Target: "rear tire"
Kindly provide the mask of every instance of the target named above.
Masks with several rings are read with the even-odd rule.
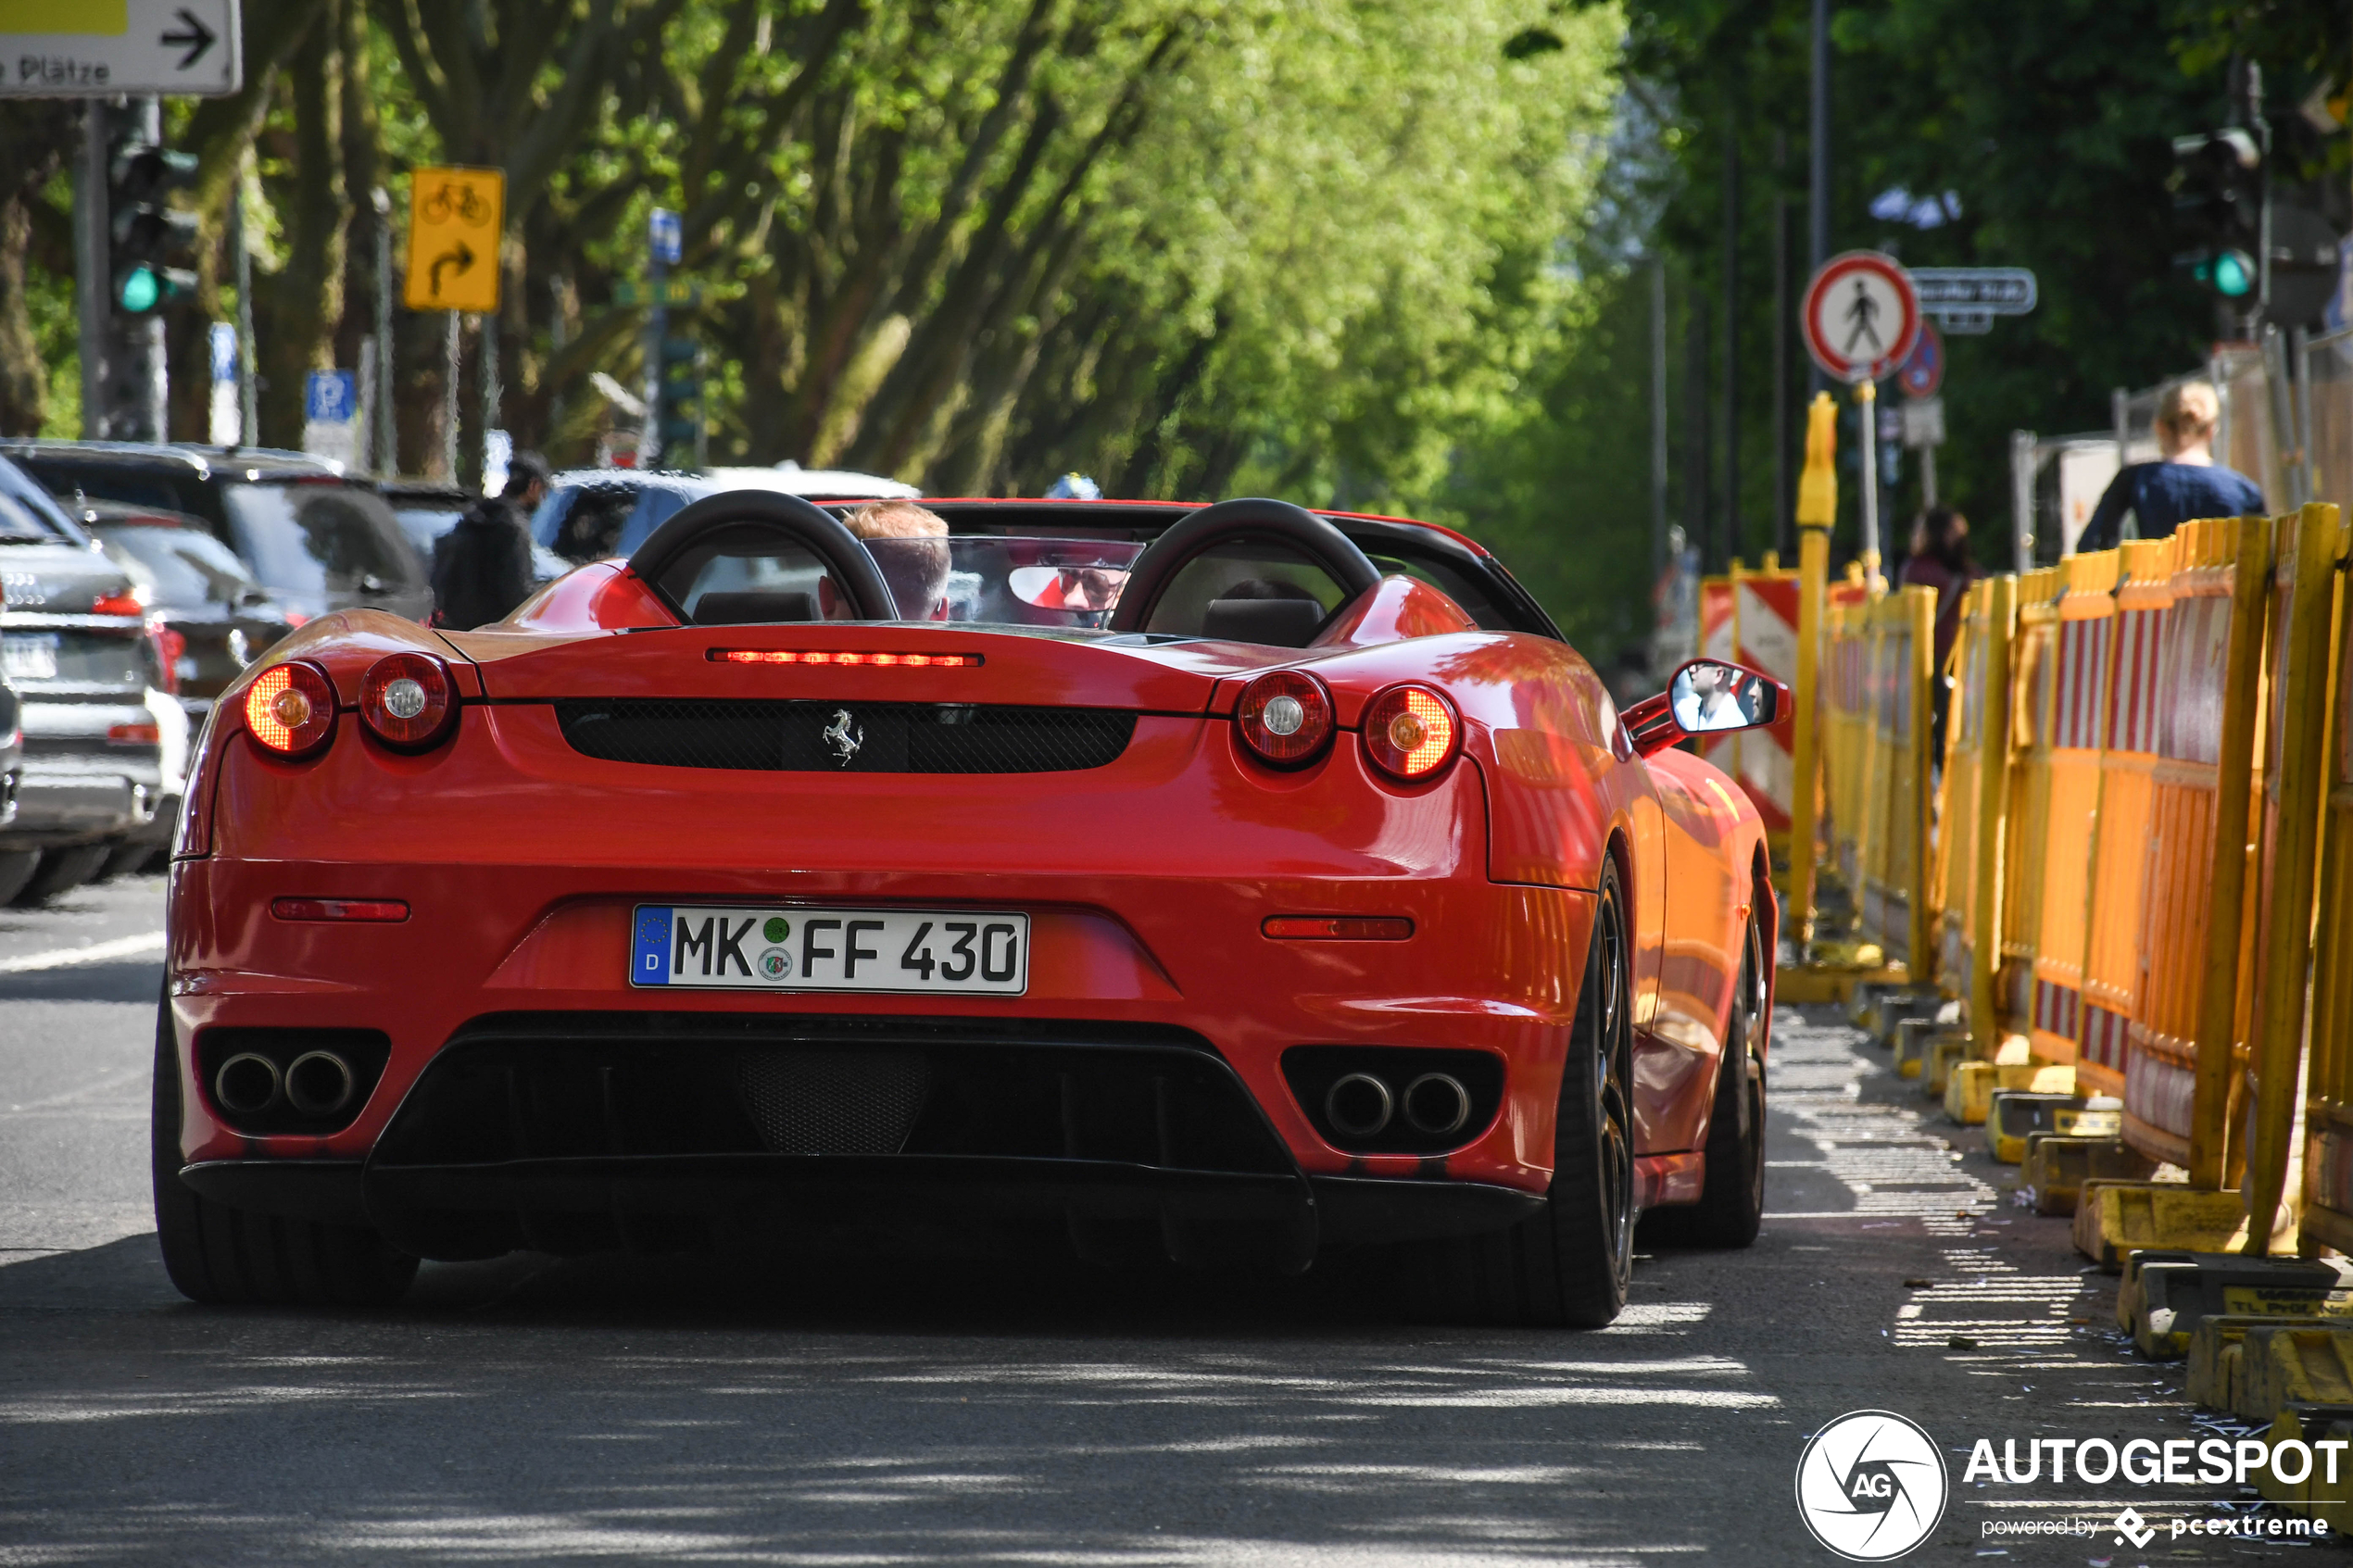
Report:
[[[41,850],[38,867],[8,901],[15,907],[30,907],[43,904],[86,883],[98,870],[110,852],[106,845],[94,845]]]
[[[1603,875],[1556,1116],[1554,1172],[1544,1210],[1501,1233],[1431,1246],[1419,1260],[1424,1280],[1440,1298],[1437,1311],[1449,1319],[1543,1327],[1602,1327],[1622,1311],[1630,1285],[1634,1210],[1631,989],[1631,945],[1617,867],[1610,861]]]
[[[418,1269],[418,1260],[391,1248],[375,1230],[237,1210],[205,1199],[180,1180],[181,1096],[176,1050],[168,1001],[159,1004],[151,1129],[151,1165],[157,1237],[165,1266],[174,1286],[194,1302],[220,1305],[377,1306],[391,1303],[406,1292]]]
[[[1766,1061],[1769,1028],[1761,924],[1753,912],[1744,935],[1743,951],[1705,1150],[1703,1195],[1697,1204],[1654,1210],[1644,1220],[1644,1239],[1673,1246],[1738,1249],[1753,1245],[1760,1230],[1766,1183]]]

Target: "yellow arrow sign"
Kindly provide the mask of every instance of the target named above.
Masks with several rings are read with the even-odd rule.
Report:
[[[410,309],[491,313],[497,309],[499,296],[498,246],[503,220],[504,175],[497,169],[459,167],[417,168],[412,176],[409,233],[404,302]]]

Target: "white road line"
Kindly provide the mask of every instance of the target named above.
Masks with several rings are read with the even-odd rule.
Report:
[[[152,952],[160,952],[166,945],[166,935],[161,930],[93,944],[80,947],[52,950],[0,960],[0,974],[36,972],[139,956]]]

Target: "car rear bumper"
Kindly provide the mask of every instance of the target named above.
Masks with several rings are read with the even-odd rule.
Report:
[[[1122,1162],[1008,1158],[737,1155],[673,1157],[591,1157],[381,1169],[358,1160],[221,1160],[184,1167],[181,1179],[201,1195],[231,1207],[332,1223],[372,1225],[418,1254],[453,1260],[495,1255],[522,1246],[560,1254],[626,1248],[669,1252],[688,1245],[763,1245],[843,1235],[859,1244],[958,1245],[981,1235],[1070,1237],[1086,1249],[1129,1257],[1156,1250],[1179,1261],[1252,1261],[1296,1272],[1322,1253],[1362,1246],[1481,1235],[1507,1228],[1541,1210],[1541,1196],[1484,1183],[1178,1171]]]
[[[115,758],[86,759],[44,757],[27,759],[19,782],[17,815],[0,834],[0,847],[15,848],[62,847],[145,832],[151,828],[157,816],[159,771],[152,767],[140,768]]]

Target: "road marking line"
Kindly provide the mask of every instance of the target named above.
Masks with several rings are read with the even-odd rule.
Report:
[[[101,942],[76,948],[52,950],[0,960],[0,974],[36,972],[108,960],[161,951],[166,944],[166,933],[158,931]]]

